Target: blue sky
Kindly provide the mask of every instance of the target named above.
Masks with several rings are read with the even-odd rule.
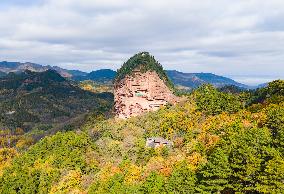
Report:
[[[102,68],[116,69],[131,56],[140,51],[148,51],[156,57],[166,69],[174,69],[186,72],[210,72],[231,77],[237,80],[251,85],[279,78],[284,78],[284,0],[278,0],[204,0],[200,1],[192,0],[99,0],[0,0],[0,60],[15,61],[27,61],[44,64],[56,65],[70,69],[79,69],[85,71],[89,71]]]

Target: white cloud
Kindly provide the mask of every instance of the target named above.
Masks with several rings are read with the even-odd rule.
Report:
[[[69,68],[76,68],[88,71],[104,67],[116,69],[129,57],[137,52],[145,50],[149,51],[168,69],[176,69],[188,72],[212,72],[224,75],[239,75],[246,74],[273,75],[277,77],[284,75],[284,2],[280,0],[263,1],[259,0],[241,0],[237,1],[219,0],[214,1],[208,0],[199,1],[189,0],[145,0],[141,1],[129,0],[40,0],[29,1],[28,5],[19,0],[0,1],[0,60],[29,61],[46,64],[60,65]]]

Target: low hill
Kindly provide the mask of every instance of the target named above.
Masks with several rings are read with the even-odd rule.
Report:
[[[0,123],[2,127],[13,128],[20,127],[28,130],[38,125],[48,125],[52,126],[53,124],[65,122],[81,114],[86,113],[102,106],[111,106],[113,99],[112,94],[106,93],[97,94],[83,90],[75,84],[64,78],[54,70],[48,70],[43,72],[34,72],[28,71],[18,74],[10,73],[5,77],[0,79]]]

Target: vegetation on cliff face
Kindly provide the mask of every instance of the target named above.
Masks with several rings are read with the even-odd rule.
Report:
[[[127,120],[108,119],[106,114],[96,114],[92,117],[79,129],[75,131],[63,132],[44,138],[29,148],[28,138],[15,146],[6,146],[0,149],[0,193],[142,193],[260,193],[283,193],[284,187],[284,102],[277,100],[283,98],[282,90],[277,89],[283,85],[284,81],[274,81],[265,89],[266,95],[262,96],[261,101],[253,101],[260,96],[259,92],[253,93],[223,93],[208,85],[202,87],[187,95],[187,100],[175,106],[165,107],[156,112],[151,112],[142,116],[132,118]],[[162,147],[154,149],[145,147],[146,137],[160,136],[175,142],[172,149]],[[21,135],[21,131],[18,131],[17,135]]]
[[[152,56],[147,52],[141,52],[137,54],[136,54],[127,61],[122,66],[117,72],[116,76],[115,81],[119,81],[125,77],[127,75],[132,75],[133,70],[138,69],[142,72],[152,71],[156,72],[159,76],[165,83],[170,89],[174,89],[173,83],[171,82],[166,73],[163,69],[162,65],[157,61],[155,60],[154,56]]]

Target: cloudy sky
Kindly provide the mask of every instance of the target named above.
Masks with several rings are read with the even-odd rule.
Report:
[[[165,69],[174,69],[186,72],[210,72],[231,77],[244,83],[251,84],[261,83],[279,78],[284,79],[284,0],[159,0],[25,0],[0,0],[0,61],[5,60],[9,61],[32,62],[43,64],[57,65],[65,68],[89,71],[102,68],[116,69],[131,56],[140,51],[148,51],[159,60]]]

